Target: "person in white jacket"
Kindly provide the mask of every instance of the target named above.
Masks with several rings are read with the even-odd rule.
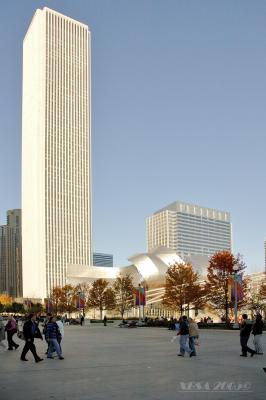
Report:
[[[61,336],[60,340],[58,342],[61,350],[62,350],[61,347],[61,343],[63,339],[64,335],[64,325],[62,321],[61,316],[57,316],[57,318],[56,322],[58,326]]]
[[[191,356],[196,356],[195,341],[199,339],[199,329],[197,323],[191,318],[189,318],[189,345],[192,351]]]

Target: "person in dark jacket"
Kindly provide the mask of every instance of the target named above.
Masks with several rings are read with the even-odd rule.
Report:
[[[47,349],[45,354],[48,354],[49,344],[48,340],[46,338],[46,334],[47,326],[49,322],[51,317],[52,317],[52,315],[49,311],[46,315],[45,322],[44,320],[43,334],[45,338],[45,340],[47,344]],[[55,351],[54,348],[53,351]]]
[[[263,327],[264,323],[263,324],[262,316],[259,314],[257,314],[255,324],[254,322],[252,333],[254,336],[254,346],[257,354],[263,355],[262,340]]]
[[[61,337],[60,331],[58,326],[56,322],[56,318],[54,317],[50,317],[49,323],[47,324],[46,333],[45,332],[46,339],[49,343],[48,352],[47,358],[53,358],[52,353],[53,349],[55,349],[59,359],[62,360],[65,358],[62,356],[62,352],[59,344],[58,341],[60,341]]]
[[[248,347],[248,342],[252,328],[252,323],[248,318],[247,314],[243,314],[242,317],[242,321],[240,327],[240,342],[242,350],[242,354],[240,356],[244,357],[248,357],[247,356],[248,351],[251,355],[252,358],[255,353],[256,355],[256,351]]]
[[[28,359],[26,359],[26,355],[29,350],[31,351],[34,357],[36,363],[41,361],[43,360],[42,358],[38,356],[34,342],[34,338],[39,338],[43,341],[42,335],[40,331],[36,322],[36,315],[34,314],[29,314],[28,319],[24,324],[23,327],[23,333],[25,340],[25,344],[21,354],[20,360],[23,361],[28,361]]]
[[[187,316],[183,316],[181,320],[180,325],[179,331],[176,335],[180,335],[180,353],[177,355],[184,357],[186,352],[191,356],[194,354],[188,345],[189,335],[189,327],[188,323]]]

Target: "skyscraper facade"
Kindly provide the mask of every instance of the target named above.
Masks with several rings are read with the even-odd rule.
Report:
[[[264,262],[265,274],[266,272],[266,237],[264,240]]]
[[[54,286],[66,284],[66,271],[68,264],[92,265],[91,208],[91,113],[90,109],[91,75],[91,40],[88,26],[47,8],[37,10],[24,39],[23,48],[23,91],[22,114],[22,233],[23,255],[23,296],[43,298],[49,296],[50,291]]]
[[[22,297],[22,255],[21,232],[21,209],[7,210],[7,224],[0,227],[0,293],[4,293],[12,297]]]
[[[158,247],[166,247],[175,251],[182,257],[189,255],[203,255],[210,256],[219,251],[226,250],[231,250],[231,229],[230,214],[227,212],[185,203],[177,201],[158,211],[146,219],[146,227],[147,251],[149,252]]]
[[[7,259],[7,243],[6,245],[7,239],[7,227],[6,225],[2,225],[1,227],[0,225],[0,294],[7,294],[7,270],[8,266]]]
[[[112,254],[98,253],[94,252],[93,255],[93,266],[100,266],[109,267],[113,267],[113,256]]]

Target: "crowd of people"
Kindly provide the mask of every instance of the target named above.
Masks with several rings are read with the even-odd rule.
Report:
[[[64,325],[60,316],[54,316],[48,312],[43,323],[43,330],[41,331],[35,314],[29,314],[26,321],[23,325],[23,330],[19,332],[17,322],[13,316],[9,316],[6,325],[3,323],[3,317],[0,316],[0,348],[11,351],[18,349],[19,344],[14,341],[14,336],[16,332],[20,338],[25,341],[20,358],[21,361],[28,361],[26,356],[29,351],[33,354],[36,364],[44,359],[38,355],[36,349],[34,342],[35,338],[45,339],[47,346],[46,354],[48,359],[53,359],[56,352],[59,360],[63,360],[62,349],[62,340],[64,336]],[[255,354],[263,356],[262,337],[264,323],[261,315],[257,313],[255,322],[248,319],[247,314],[243,314],[240,324],[240,333],[241,357],[247,357],[248,352],[252,358]],[[199,329],[196,321],[184,315],[179,320],[172,318],[168,322],[168,329],[177,331],[177,334],[180,338],[180,343],[178,356],[183,357],[187,354],[191,357],[197,356],[196,347],[199,343]],[[252,333],[254,337],[254,348],[249,347],[248,341]],[[8,349],[3,342],[7,337]],[[84,322],[84,316],[80,321],[81,326]],[[106,327],[107,321],[105,316],[104,324]]]
[[[46,352],[47,358],[52,359],[54,358],[53,354],[56,353],[59,360],[63,360],[61,343],[64,336],[64,325],[60,316],[54,316],[50,313],[47,314],[43,324],[43,328],[42,333],[39,327],[39,323],[36,314],[29,314],[25,322],[24,322],[22,331],[19,331],[18,324],[13,315],[9,316],[6,326],[3,321],[3,317],[0,317],[0,345],[3,350],[8,350],[10,351],[18,349],[19,345],[15,342],[13,338],[16,333],[20,339],[25,341],[20,358],[21,361],[29,361],[26,357],[29,350],[32,354],[36,363],[43,361],[43,358],[38,355],[36,349],[34,342],[36,338],[43,340],[44,338],[47,343],[47,350]],[[7,335],[8,348],[3,342],[5,339]]]
[[[248,352],[252,358],[255,354],[259,355],[263,355],[262,340],[262,336],[264,323],[261,315],[257,313],[256,317],[255,322],[249,320],[247,314],[243,314],[241,319],[240,326],[240,335],[241,357],[247,357]],[[178,320],[171,317],[168,327],[169,330],[177,330],[177,336],[180,336],[180,347],[179,352],[177,356],[184,357],[186,353],[191,357],[196,355],[196,350],[195,345],[199,344],[199,330],[198,325],[193,319],[188,317],[184,315]],[[251,333],[254,337],[253,341],[254,345],[254,349],[250,348],[248,343]]]

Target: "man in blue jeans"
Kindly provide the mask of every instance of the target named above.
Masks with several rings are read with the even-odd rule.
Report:
[[[60,346],[58,342],[61,338],[61,335],[58,326],[56,322],[56,318],[54,317],[50,317],[50,319],[47,325],[46,334],[46,338],[49,343],[48,352],[47,358],[53,358],[52,353],[53,349],[55,349],[59,359],[62,360],[64,359]]]
[[[185,356],[185,352],[187,352],[191,357],[192,351],[188,345],[189,333],[189,327],[187,319],[187,316],[183,316],[180,323],[180,328],[178,333],[176,334],[179,335],[180,335],[180,352],[178,355],[178,356],[183,357]]]

